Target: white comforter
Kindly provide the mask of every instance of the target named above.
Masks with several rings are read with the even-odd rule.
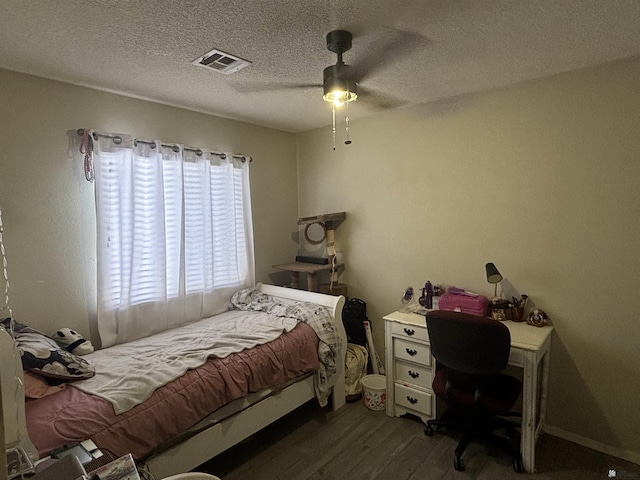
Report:
[[[146,400],[158,388],[179,377],[188,370],[203,365],[210,356],[223,358],[231,354],[269,342],[279,337],[282,333],[291,331],[297,324],[297,319],[262,312],[231,310],[203,320],[145,338],[97,351],[84,357],[95,365],[96,373],[94,377],[72,384],[77,388],[112,402],[116,414],[123,413]]]

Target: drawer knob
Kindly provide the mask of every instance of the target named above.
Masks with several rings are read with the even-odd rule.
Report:
[[[404,332],[409,336],[411,336],[415,334],[415,330],[414,329],[404,328]]]
[[[418,378],[420,374],[418,372],[414,372],[410,370],[408,372],[409,376],[413,378],[414,379]]]
[[[413,405],[417,403],[418,401],[417,399],[409,396],[406,397],[408,402]]]
[[[414,349],[406,348],[406,352],[411,356],[413,356],[417,355],[418,351]]]

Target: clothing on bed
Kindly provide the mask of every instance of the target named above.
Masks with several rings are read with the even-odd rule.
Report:
[[[53,386],[48,383],[45,378],[24,370],[23,374],[25,398],[41,398],[50,395],[66,388],[67,384],[65,383]]]
[[[232,307],[244,310],[265,312],[280,317],[290,317],[307,324],[313,328],[320,341],[318,345],[318,356],[320,360],[320,367],[315,374],[314,381],[315,394],[321,406],[326,406],[331,392],[331,380],[336,372],[336,359],[343,345],[343,341],[334,323],[332,313],[327,307],[307,302],[285,302],[263,293],[256,289],[248,288],[235,292],[231,299]]]

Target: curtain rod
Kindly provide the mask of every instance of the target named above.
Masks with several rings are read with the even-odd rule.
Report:
[[[115,135],[102,134],[94,131],[93,136],[95,141],[100,137],[112,139],[114,143],[119,145],[122,141],[122,137]],[[253,161],[252,157],[241,155],[233,155],[233,159],[238,159],[244,162],[249,161],[250,163]],[[134,139],[134,145],[140,143],[152,146],[152,148],[155,148],[155,142],[136,139]],[[201,149],[197,149],[189,147],[183,147],[184,150],[194,152],[199,156],[202,156],[205,152]],[[179,149],[178,144],[168,144],[162,143],[161,147],[172,148],[176,153]],[[226,153],[210,151],[210,154],[218,156],[226,160]],[[76,131],[79,136],[84,136],[84,129],[81,128]]]

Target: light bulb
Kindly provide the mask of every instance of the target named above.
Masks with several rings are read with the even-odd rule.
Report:
[[[356,101],[357,96],[354,92],[342,90],[334,90],[322,96],[325,101],[333,103],[335,107],[339,107],[343,106],[346,102]]]

